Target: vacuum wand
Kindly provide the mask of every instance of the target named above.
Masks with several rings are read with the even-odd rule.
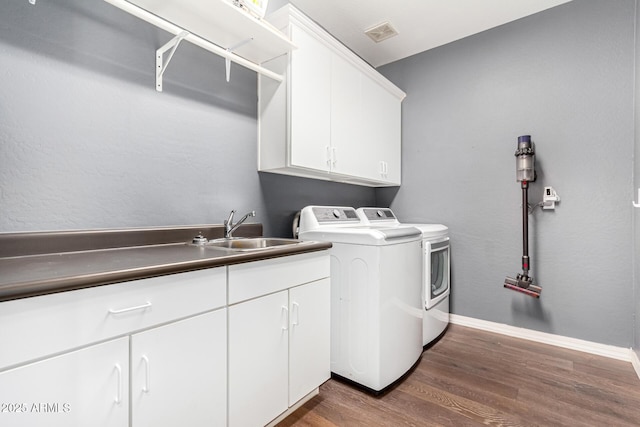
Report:
[[[542,288],[533,284],[533,279],[529,276],[530,262],[528,251],[528,192],[529,182],[534,182],[536,177],[535,170],[535,151],[529,134],[518,137],[518,147],[515,154],[516,160],[517,181],[521,181],[522,197],[522,222],[523,244],[522,267],[522,273],[517,275],[515,279],[510,277],[506,277],[503,287],[524,293],[535,298],[539,298]]]
[[[527,209],[522,208],[522,219],[523,247],[522,266],[523,274],[527,277],[529,268],[528,243],[528,182],[523,180],[521,185],[522,189],[522,203],[523,207],[527,206]]]

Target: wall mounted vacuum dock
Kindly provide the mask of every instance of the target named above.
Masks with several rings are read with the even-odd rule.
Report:
[[[533,144],[530,135],[518,136],[518,145],[515,153],[516,159],[516,167],[517,181],[521,182],[522,196],[522,218],[523,242],[522,273],[517,275],[515,279],[510,277],[506,277],[503,287],[524,293],[535,298],[539,298],[542,288],[533,284],[533,278],[529,276],[529,271],[530,259],[528,255],[528,190],[529,182],[534,182],[536,178],[535,167],[535,153]]]

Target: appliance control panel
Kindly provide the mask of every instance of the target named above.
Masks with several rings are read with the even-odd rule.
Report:
[[[360,221],[354,208],[348,207],[313,207],[313,213],[316,219],[319,223],[336,222],[350,222],[359,223]]]
[[[380,221],[397,220],[391,209],[387,208],[364,208],[360,210],[370,222]]]

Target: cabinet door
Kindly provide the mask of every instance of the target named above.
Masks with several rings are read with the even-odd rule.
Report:
[[[289,384],[290,390],[289,405],[292,405],[328,379],[330,375],[330,281],[328,278],[290,289],[290,317]]]
[[[400,101],[375,81],[340,55],[334,54],[332,58],[331,105],[331,137],[333,160],[331,172],[373,181],[400,183]]]
[[[151,426],[226,426],[226,308],[215,311],[146,331],[132,336],[131,346],[132,406],[132,423],[134,427]]]
[[[289,77],[290,95],[289,113],[290,117],[290,164],[293,166],[325,171],[329,170],[330,163],[327,156],[330,150],[330,118],[331,94],[330,77],[331,53],[328,48],[320,41],[294,25],[291,25],[292,40],[299,47],[292,52],[291,65]]]
[[[363,132],[363,127],[366,119],[362,105],[362,72],[338,54],[333,54],[331,70],[331,138],[333,159],[331,172],[357,177],[365,176],[364,173],[373,166],[374,160],[371,159],[371,153],[366,140],[366,136]]]
[[[129,405],[129,368],[128,361],[129,355],[128,338],[121,338],[112,341],[64,354],[0,373],[0,402],[2,406],[0,414],[0,425],[16,427],[52,427],[85,426],[108,427],[128,427]]]
[[[401,179],[401,101],[373,80],[365,77],[362,82],[362,104],[365,118],[363,129],[363,138],[367,141],[371,155],[369,164],[371,168],[366,171],[363,176],[381,181],[400,185]]]
[[[241,426],[252,427],[265,425],[288,408],[288,364],[287,360],[288,350],[288,291],[285,290],[229,307],[229,426]]]

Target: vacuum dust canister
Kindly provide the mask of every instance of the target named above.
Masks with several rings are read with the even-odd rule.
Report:
[[[529,135],[518,136],[518,142],[517,149],[515,153],[516,159],[516,165],[517,181],[521,182],[525,181],[528,182],[532,182],[536,180],[535,171],[535,153],[533,144]]]

